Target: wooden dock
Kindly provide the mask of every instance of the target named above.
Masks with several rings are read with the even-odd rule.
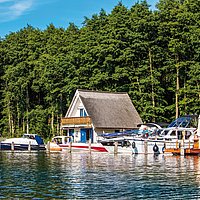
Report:
[[[175,155],[200,155],[200,138],[195,138],[193,143],[189,144],[191,143],[185,144],[184,141],[181,141],[181,143],[176,142],[176,147],[170,147],[166,146],[164,153],[171,153]]]

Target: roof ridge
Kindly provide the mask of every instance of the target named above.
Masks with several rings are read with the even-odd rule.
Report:
[[[105,91],[101,91],[91,90],[81,89],[77,89],[78,92],[85,92],[98,93],[103,93],[116,94],[129,94],[126,92],[117,92]]]

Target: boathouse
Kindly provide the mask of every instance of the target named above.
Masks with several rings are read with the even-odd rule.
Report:
[[[135,129],[137,128],[137,125],[142,123],[142,121],[130,98],[127,93],[120,93],[106,92],[83,90],[76,90],[75,94],[65,116],[61,121],[61,128],[64,135],[72,136],[75,143],[76,142],[82,142],[86,143],[90,139],[92,143],[96,143],[98,141],[98,137],[103,133],[117,132],[126,130]]]

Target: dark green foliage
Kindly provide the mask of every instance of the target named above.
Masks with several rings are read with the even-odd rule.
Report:
[[[57,28],[51,23],[43,32],[29,25],[15,33],[11,33],[4,38],[0,40],[0,80],[1,84],[0,93],[0,132],[5,136],[13,136],[20,135],[24,132],[38,133],[46,139],[59,133],[59,123],[61,118],[66,112],[76,89],[84,89],[120,92],[128,92],[143,121],[148,122],[154,121],[159,122],[163,121],[170,122],[176,115],[199,114],[200,100],[200,2],[195,0],[160,0],[157,11],[151,11],[146,0],[135,4],[129,10],[120,2],[109,15],[102,9],[99,14],[94,14],[90,19],[86,17],[80,30],[72,23],[66,28]]]

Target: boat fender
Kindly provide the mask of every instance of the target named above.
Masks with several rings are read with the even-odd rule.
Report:
[[[164,154],[165,148],[165,147],[163,146],[162,151]]]
[[[156,153],[158,153],[159,149],[156,143],[153,148],[153,151]]]
[[[163,154],[165,150],[165,149],[165,143],[162,149]]]
[[[133,150],[135,148],[136,148],[135,142],[133,140],[132,145]]]

